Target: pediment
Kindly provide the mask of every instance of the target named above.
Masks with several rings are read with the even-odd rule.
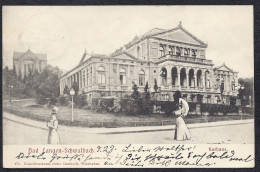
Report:
[[[128,53],[124,52],[122,53],[121,53],[115,56],[113,56],[113,58],[125,60],[135,60],[137,59]]]
[[[220,66],[222,67],[218,68],[218,70],[225,71],[231,71],[228,67],[224,66]]]
[[[174,29],[170,31],[161,33],[157,35],[154,35],[153,37],[162,39],[167,40],[175,41],[178,42],[191,44],[196,45],[205,45],[202,42],[189,33],[180,28],[176,29]]]
[[[19,59],[24,60],[37,60],[38,58],[36,55],[32,54],[28,55],[30,54],[25,54]]]

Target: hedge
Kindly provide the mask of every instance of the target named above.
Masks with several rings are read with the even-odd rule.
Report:
[[[235,106],[220,104],[201,104],[201,112],[207,112],[211,115],[215,114],[213,113],[217,113],[219,112],[224,114],[225,116],[228,113],[238,113],[238,108],[239,107]]]

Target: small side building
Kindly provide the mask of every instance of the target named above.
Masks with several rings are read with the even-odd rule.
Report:
[[[26,77],[29,73],[30,72],[34,73],[36,70],[40,73],[46,68],[47,64],[47,55],[45,54],[40,54],[34,53],[29,49],[25,52],[14,52],[13,57],[13,68],[16,72],[17,75],[21,75],[21,76],[23,79],[25,75]]]

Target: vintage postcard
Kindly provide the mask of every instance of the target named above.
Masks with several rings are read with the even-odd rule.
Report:
[[[2,33],[3,49],[2,59],[3,131],[3,168],[218,168],[251,168],[255,167],[254,94],[254,86],[253,6],[3,6],[2,11],[3,29]]]

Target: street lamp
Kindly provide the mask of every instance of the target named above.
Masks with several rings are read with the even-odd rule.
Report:
[[[13,86],[11,85],[7,86],[9,87],[9,102],[11,102],[11,88],[13,88]]]
[[[73,109],[73,103],[74,105],[73,101],[73,97],[75,94],[75,92],[73,88],[70,90],[70,94],[72,97],[72,112],[71,121],[74,122],[74,118]]]

